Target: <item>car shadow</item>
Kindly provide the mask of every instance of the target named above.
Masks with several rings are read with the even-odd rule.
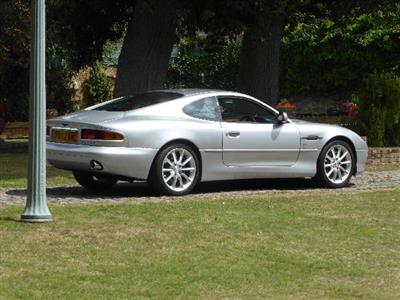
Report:
[[[286,191],[309,190],[309,191],[321,189],[317,186],[311,180],[303,179],[253,179],[251,180],[236,180],[207,182],[201,183],[192,191],[191,195],[205,195],[209,194],[244,191],[250,192],[253,191]],[[56,198],[65,199],[69,198],[96,199],[100,200],[106,198],[116,199],[123,198],[130,198],[132,197],[139,198],[160,197],[160,195],[153,191],[146,182],[135,182],[133,183],[120,183],[108,190],[104,191],[91,191],[79,186],[51,187],[47,188],[47,194],[49,198]],[[12,189],[7,191],[7,194],[17,196],[26,196],[26,189]],[[351,187],[355,184],[350,183],[347,188]]]

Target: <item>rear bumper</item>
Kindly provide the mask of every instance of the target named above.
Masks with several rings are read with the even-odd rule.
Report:
[[[47,142],[47,159],[50,164],[60,169],[85,171],[111,174],[130,177],[140,179],[147,179],[153,160],[157,153],[158,149],[140,148],[114,147],[108,147],[68,144]],[[96,171],[91,168],[90,163],[93,159],[101,163],[104,169],[101,171]]]

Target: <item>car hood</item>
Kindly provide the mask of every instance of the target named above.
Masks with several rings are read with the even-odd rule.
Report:
[[[301,135],[305,134],[309,134],[311,133],[317,135],[322,136],[326,134],[326,132],[332,131],[341,132],[346,132],[350,131],[349,129],[336,125],[327,124],[321,123],[316,123],[300,120],[292,120],[292,121],[296,126],[301,134]]]
[[[313,122],[297,119],[290,119],[293,123],[300,124],[308,123],[312,123]]]

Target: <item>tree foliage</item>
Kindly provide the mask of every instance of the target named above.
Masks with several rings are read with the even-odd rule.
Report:
[[[0,88],[0,102],[4,103],[6,107],[8,117],[12,119],[16,119],[20,117],[26,119],[28,115],[28,103],[27,98],[29,82],[29,72],[28,68],[29,56],[29,30],[30,26],[29,19],[29,3],[26,1],[17,1],[5,0],[0,2]]]
[[[389,0],[349,0],[345,1],[311,0],[258,0],[254,1],[240,0],[176,0],[168,2],[177,12],[171,20],[177,27],[177,37],[165,39],[167,44],[178,42],[181,50],[176,58],[171,60],[168,85],[173,86],[185,85],[224,88],[237,90],[242,78],[250,78],[249,83],[259,80],[258,90],[278,84],[279,68],[271,68],[280,64],[279,55],[270,55],[272,50],[279,54],[280,39],[274,38],[274,48],[269,47],[271,35],[276,28],[285,26],[283,42],[283,52],[281,84],[285,96],[304,94],[325,94],[357,88],[364,76],[373,72],[389,72],[399,73],[399,15],[399,6]],[[123,38],[132,19],[139,2],[148,6],[149,13],[155,11],[161,0],[47,0],[47,45],[48,91],[51,95],[49,103],[64,112],[68,110],[66,103],[70,94],[67,82],[72,73],[85,66],[92,65],[103,56],[104,45]],[[25,119],[27,114],[29,46],[29,0],[2,0],[0,6],[0,101],[6,102],[11,119]],[[162,85],[165,76],[153,76],[149,74],[141,78],[138,74],[133,81],[151,81],[157,77],[157,86]],[[145,49],[140,57],[144,62],[141,67],[155,61],[150,55],[154,49]],[[149,73],[159,74],[166,71],[167,65],[165,58],[162,63],[156,63]],[[170,45],[163,47],[149,39],[148,47],[155,47],[167,57]],[[251,40],[254,47],[242,47],[240,40]],[[205,40],[199,41],[196,37],[199,32],[205,33]],[[192,48],[199,46],[201,53],[193,53]],[[130,49],[145,44],[139,40]],[[128,49],[128,55],[136,56]],[[260,65],[263,72],[257,73]],[[147,24],[142,30],[150,29]],[[248,69],[240,67],[251,65]],[[240,74],[235,82],[234,77]]]
[[[400,77],[390,73],[372,74],[365,79],[358,96],[360,100],[360,104],[358,118],[358,123],[361,129],[368,137],[368,142],[370,146],[400,146]]]
[[[134,1],[122,0],[111,1],[103,0],[76,0],[72,1],[56,0],[47,0],[46,5],[46,53],[48,108],[57,108],[61,114],[69,110],[69,103],[71,92],[68,86],[72,73],[87,65],[92,65],[96,60],[101,59],[103,47],[106,41],[121,38],[131,14]],[[28,119],[29,80],[30,26],[30,0],[1,0],[0,5],[0,101],[6,104],[8,121]]]
[[[236,87],[236,76],[239,64],[240,40],[229,41],[220,48],[211,52],[205,50],[208,49],[208,42],[200,38],[194,38],[192,39],[182,39],[178,45],[179,53],[178,51],[177,56],[172,58],[170,63],[167,84],[168,87],[180,88],[185,87],[193,87],[234,90]]]
[[[199,30],[207,32],[207,39],[211,40],[216,47],[223,47],[226,38],[238,35],[243,35],[243,43],[241,51],[239,74],[237,80],[237,89],[250,94],[266,101],[275,100],[279,97],[278,85],[280,58],[280,40],[283,27],[290,22],[294,27],[293,21],[297,15],[314,16],[314,19],[321,20],[327,19],[335,22],[344,16],[353,15],[358,16],[376,10],[388,10],[393,7],[393,1],[387,0],[355,0],[339,1],[317,0],[304,0],[300,1],[288,0],[281,1],[275,0],[262,0],[254,1],[236,0],[224,1],[220,0],[210,1],[205,0],[197,2],[197,6],[187,14],[186,19],[191,20],[185,28],[187,33],[193,33]],[[296,65],[304,53],[300,53],[292,60],[286,61],[287,68],[291,68],[294,59]],[[299,69],[308,70],[303,65],[298,67],[294,72],[290,69],[287,76],[296,76]],[[289,92],[297,91],[298,87],[291,89],[289,85]],[[291,49],[299,45],[294,45]],[[328,86],[323,83],[323,87]]]
[[[283,54],[286,71],[283,78],[285,89],[284,94],[291,95],[328,94],[357,89],[362,82],[363,77],[374,72],[400,72],[400,6],[396,6],[394,10],[388,11],[379,10],[372,12],[360,14],[354,12],[350,15],[336,20],[328,18],[318,18],[307,15],[299,16],[299,22],[286,26],[283,41]]]
[[[103,102],[107,100],[111,99],[113,92],[113,85],[112,81],[108,78],[106,74],[103,66],[97,61],[90,69],[89,78],[85,81],[84,85],[85,89],[85,99],[87,103],[84,103],[88,106]]]
[[[102,57],[103,47],[109,40],[113,41],[121,38],[126,28],[127,24],[132,17],[134,1],[124,0],[117,0],[113,1],[105,0],[75,0],[71,1],[59,0],[47,0],[48,39],[52,46],[58,50],[60,55],[67,61],[68,65],[71,69],[77,70],[86,65],[92,65]]]

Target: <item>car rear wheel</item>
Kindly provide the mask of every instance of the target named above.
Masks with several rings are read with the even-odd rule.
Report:
[[[200,176],[200,166],[199,159],[195,151],[187,145],[183,144],[175,144],[164,148],[157,157],[152,169],[151,176],[150,174],[149,182],[154,189],[163,194],[179,196],[190,193],[196,185]]]
[[[77,182],[82,186],[90,190],[105,190],[109,189],[114,186],[117,182],[118,180],[115,178],[111,176],[94,174],[93,173],[78,171],[73,171],[73,174]]]
[[[341,140],[334,140],[326,145],[323,149],[319,157],[317,167],[317,174],[316,179],[322,186],[330,188],[339,188],[347,186],[354,172],[355,164],[355,159],[353,151],[349,144]]]

